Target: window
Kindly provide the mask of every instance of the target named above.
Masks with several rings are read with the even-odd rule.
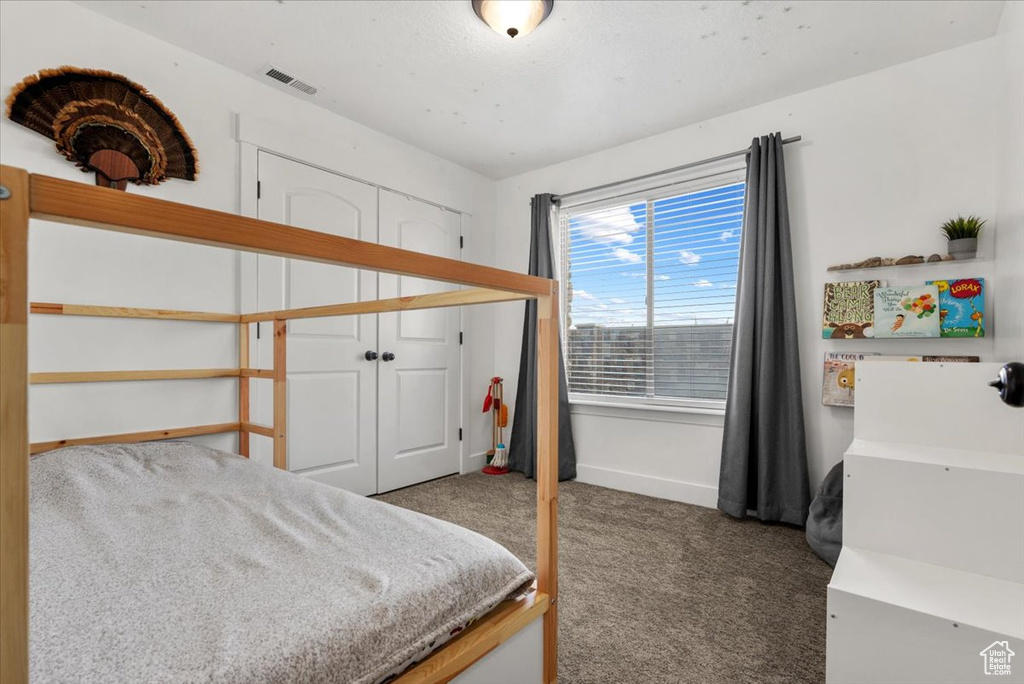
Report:
[[[720,408],[726,396],[745,188],[742,171],[736,170],[707,179],[679,184],[654,192],[561,208],[559,213],[563,299],[563,328],[569,392],[572,399]]]

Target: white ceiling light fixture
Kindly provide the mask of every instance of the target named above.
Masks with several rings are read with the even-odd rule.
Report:
[[[472,5],[478,17],[498,33],[513,38],[526,35],[533,31],[551,12],[555,0],[472,0]]]

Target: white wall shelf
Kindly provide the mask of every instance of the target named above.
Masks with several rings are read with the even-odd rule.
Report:
[[[838,268],[830,265],[826,270],[830,273],[844,273],[864,271],[865,272],[870,272],[890,270],[899,270],[911,268],[926,267],[958,266],[964,264],[974,264],[986,262],[990,260],[982,256],[971,259],[948,260],[897,265],[899,264],[882,265],[873,267]]]

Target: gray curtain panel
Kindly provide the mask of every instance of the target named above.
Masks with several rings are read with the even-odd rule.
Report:
[[[810,499],[797,337],[797,325],[789,219],[781,133],[753,139],[748,157],[745,204],[719,486],[718,509],[740,519],[752,511],[760,520],[805,525]]]
[[[531,300],[526,302],[522,347],[513,425],[509,447],[509,469],[522,472],[528,477],[535,479],[536,461],[537,392],[536,373],[536,350],[537,346],[536,301]],[[550,235],[553,204],[552,194],[535,195],[531,202],[532,211],[529,274],[549,278],[554,276]],[[576,457],[570,417],[564,362],[560,347],[559,352],[559,430],[558,479],[561,481],[576,478]]]

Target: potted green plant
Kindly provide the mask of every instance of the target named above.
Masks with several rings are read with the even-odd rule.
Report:
[[[977,216],[972,215],[965,217],[959,215],[955,218],[948,220],[940,227],[948,242],[948,254],[955,260],[974,259],[977,255],[977,240],[986,221]]]

